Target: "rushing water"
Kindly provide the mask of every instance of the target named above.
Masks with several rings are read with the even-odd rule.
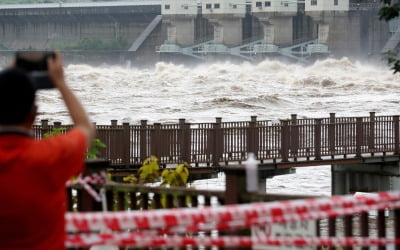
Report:
[[[318,61],[308,66],[271,61],[266,61],[256,64],[245,63],[239,64],[226,63],[210,64],[202,64],[195,67],[188,67],[160,62],[150,69],[141,69],[130,66],[109,66],[67,65],[65,71],[68,82],[87,108],[93,120],[100,124],[109,124],[111,119],[135,124],[144,119],[150,122],[177,122],[179,118],[185,118],[190,122],[211,122],[217,117],[222,117],[223,121],[236,121],[249,120],[252,115],[257,115],[259,120],[289,118],[290,114],[297,113],[299,118],[310,117],[328,117],[330,112],[334,112],[339,116],[368,116],[370,111],[375,111],[377,115],[388,115],[399,114],[398,105],[400,100],[399,75],[394,75],[386,66],[371,66],[344,58]],[[275,177],[267,182],[267,189],[273,192],[330,195],[330,168],[326,166],[298,169],[296,174]],[[71,123],[57,91],[40,91],[38,96],[39,112],[38,120],[46,119]],[[221,187],[223,176],[214,181],[200,182],[196,185],[210,188]]]

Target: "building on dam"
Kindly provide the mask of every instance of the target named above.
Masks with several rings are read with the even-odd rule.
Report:
[[[380,57],[383,51],[396,49],[398,45],[398,26],[396,21],[389,23],[379,20],[378,13],[381,4],[379,0],[172,0],[150,1],[146,1],[73,4],[69,3],[32,5],[0,5],[0,48],[3,53],[24,49],[33,49],[44,50],[57,48],[76,57],[105,54],[115,53],[117,58],[128,58],[140,61],[163,58],[184,58],[198,60],[221,58],[236,58],[246,60],[258,60],[268,57],[283,57],[298,61],[306,61],[310,59],[329,56],[340,57],[344,56],[362,58]],[[105,49],[97,46],[102,42]],[[111,47],[117,43],[116,49]]]
[[[346,56],[369,57],[379,55],[390,39],[390,32],[388,24],[378,19],[377,14],[380,5],[378,1],[368,2],[355,2],[347,0],[250,0],[203,0],[199,2],[195,0],[162,0],[161,12],[167,31],[167,37],[165,41],[159,48],[160,53],[182,54],[193,57],[202,58],[212,55],[226,55],[248,59],[261,58],[268,56],[283,56],[302,61],[314,57],[333,55],[338,57]],[[195,31],[204,26],[201,37]],[[395,49],[394,45],[389,49]]]

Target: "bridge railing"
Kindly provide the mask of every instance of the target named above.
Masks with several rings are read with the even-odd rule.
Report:
[[[216,118],[215,123],[187,123],[184,119],[180,119],[178,124],[162,124],[158,123],[150,124],[143,120],[140,125],[132,125],[128,123],[119,124],[114,120],[108,125],[97,125],[97,137],[107,144],[107,148],[101,149],[101,158],[110,160],[112,165],[125,166],[140,165],[145,159],[151,155],[157,156],[161,164],[176,164],[185,161],[194,165],[218,165],[231,162],[241,162],[247,159],[247,153],[254,152],[258,160],[265,161],[269,160],[286,162],[291,161],[316,160],[352,157],[359,157],[366,154],[370,155],[381,154],[399,154],[399,116],[377,116],[372,112],[369,117],[336,117],[332,113],[329,118],[307,119],[297,119],[297,115],[292,115],[291,119],[274,122],[269,120],[259,121],[253,116],[250,121],[230,122],[222,122],[222,118]],[[41,138],[45,132],[55,127],[65,127],[59,123],[50,125],[44,120],[41,125],[34,126],[35,137]],[[66,128],[70,128],[69,124]]]
[[[68,212],[103,211],[105,209],[109,211],[144,210],[166,208],[200,207],[209,206],[217,206],[229,204],[252,203],[250,202],[285,200],[316,198],[317,196],[308,195],[278,194],[273,194],[262,192],[246,192],[246,174],[244,165],[232,165],[232,166],[222,168],[226,176],[226,187],[221,190],[210,190],[182,187],[161,187],[149,184],[133,184],[114,182],[101,185],[94,185],[92,189],[98,193],[104,192],[106,203],[104,208],[102,203],[95,200],[84,188],[80,183],[72,185],[67,188]],[[98,171],[110,168],[108,161],[100,160],[87,161],[86,166],[87,171],[83,175],[84,177]]]

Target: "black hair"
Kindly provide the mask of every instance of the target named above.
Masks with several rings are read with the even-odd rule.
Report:
[[[35,97],[35,91],[34,86],[32,80],[28,74],[24,71],[19,69],[12,68],[1,71],[0,73],[0,125],[19,125],[25,122],[34,105]]]

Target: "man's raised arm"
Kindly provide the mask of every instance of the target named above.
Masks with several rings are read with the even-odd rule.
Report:
[[[56,88],[58,88],[67,107],[75,128],[79,129],[85,134],[87,145],[90,145],[95,135],[95,129],[86,112],[79,100],[68,86],[65,81],[62,61],[61,54],[57,51],[55,58],[48,58],[48,67],[49,75],[54,84]]]

